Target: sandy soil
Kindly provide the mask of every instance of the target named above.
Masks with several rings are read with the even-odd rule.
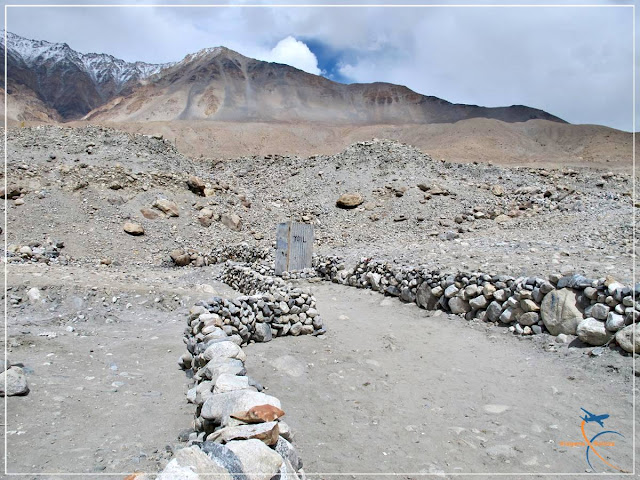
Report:
[[[377,478],[376,473],[408,472],[399,478],[415,478],[419,474],[474,473],[583,473],[589,471],[584,448],[559,446],[560,441],[580,441],[580,408],[611,415],[604,425],[626,436],[606,452],[606,459],[623,469],[632,468],[632,360],[612,350],[597,358],[584,354],[589,350],[573,345],[559,345],[547,336],[513,338],[505,328],[492,327],[436,312],[428,312],[372,292],[324,283],[313,286],[328,332],[324,337],[295,337],[247,347],[247,369],[281,399],[307,472],[324,472],[317,478],[336,478],[330,473],[365,473],[364,478]],[[597,472],[611,471],[598,461],[592,463]]]
[[[10,293],[16,293],[27,287],[39,287],[47,302],[43,304],[28,304],[9,308],[8,346],[11,362],[23,362],[27,368],[31,392],[28,396],[7,398],[7,415],[8,473],[85,473],[91,479],[93,473],[156,472],[162,469],[176,447],[181,446],[177,436],[191,425],[194,409],[186,402],[187,378],[177,366],[177,359],[186,351],[182,339],[188,308],[197,301],[215,294],[237,296],[227,285],[209,281],[204,270],[166,270],[137,276],[110,268],[85,269],[58,267],[11,265],[9,272]],[[53,475],[44,478],[64,478]]]

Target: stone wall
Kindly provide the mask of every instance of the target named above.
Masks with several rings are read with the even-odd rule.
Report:
[[[256,247],[245,243],[234,245],[227,245],[214,248],[208,253],[203,253],[191,248],[182,248],[176,249],[169,253],[169,257],[172,263],[177,266],[190,266],[201,267],[223,263],[229,261],[240,262],[250,264],[256,264],[262,262],[273,263],[274,253],[273,249],[268,247],[262,248]]]
[[[222,273],[222,280],[233,288],[240,292],[251,296],[239,298],[233,301],[234,308],[230,310],[224,307],[225,300],[221,300],[224,304],[208,306],[213,311],[220,309],[225,318],[230,318],[247,328],[249,337],[256,341],[268,341],[274,336],[309,334],[318,335],[324,333],[322,320],[316,308],[316,299],[307,288],[294,288],[278,277],[263,275],[249,266],[227,264]]]
[[[469,272],[448,273],[421,267],[401,267],[363,257],[354,267],[348,268],[339,257],[317,257],[314,264],[317,274],[325,280],[360,288],[367,288],[411,302],[430,310],[437,309],[464,316],[467,320],[476,319],[503,324],[516,334],[528,335],[546,332],[564,341],[566,335],[577,335],[582,342],[599,347],[614,340],[627,352],[633,352],[633,331],[637,331],[635,351],[640,351],[640,304],[634,301],[640,293],[640,283],[633,288],[618,283],[611,277],[592,279],[579,275],[552,274],[547,279],[538,277],[516,277]]]
[[[305,478],[301,460],[291,442],[292,435],[288,425],[281,419],[285,413],[281,408],[281,402],[275,397],[262,393],[263,387],[247,374],[244,363],[246,355],[239,345],[242,337],[241,332],[232,333],[231,325],[240,325],[244,330],[241,301],[231,301],[225,305],[219,298],[197,305],[191,309],[184,339],[188,351],[179,360],[180,367],[188,372],[192,379],[193,383],[187,394],[187,401],[195,406],[195,417],[186,447],[177,451],[172,459],[158,478],[162,480],[172,480],[176,478],[205,479],[212,475],[225,479],[248,478],[284,478],[294,480]]]

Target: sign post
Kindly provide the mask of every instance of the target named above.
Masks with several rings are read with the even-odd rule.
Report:
[[[275,274],[279,276],[286,271],[302,270],[306,268],[311,268],[314,237],[313,226],[308,224],[293,222],[288,222],[277,225],[276,240]]]

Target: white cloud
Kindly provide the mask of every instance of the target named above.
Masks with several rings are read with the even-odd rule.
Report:
[[[297,40],[293,36],[289,36],[279,41],[271,51],[261,56],[262,60],[289,65],[312,74],[320,75],[323,72],[319,69],[317,58],[304,42]]]

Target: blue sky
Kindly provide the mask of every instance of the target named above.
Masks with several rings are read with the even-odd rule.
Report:
[[[440,97],[452,102],[494,106],[521,104],[543,109],[573,123],[600,124],[629,131],[632,127],[633,104],[632,93],[633,47],[631,2],[598,0],[599,4],[624,6],[620,8],[402,8],[122,8],[94,9],[10,8],[7,20],[8,30],[27,37],[67,43],[78,51],[108,53],[128,61],[139,60],[155,63],[175,61],[202,48],[223,45],[254,58],[288,64],[345,83],[383,81],[405,85],[419,93]]]

